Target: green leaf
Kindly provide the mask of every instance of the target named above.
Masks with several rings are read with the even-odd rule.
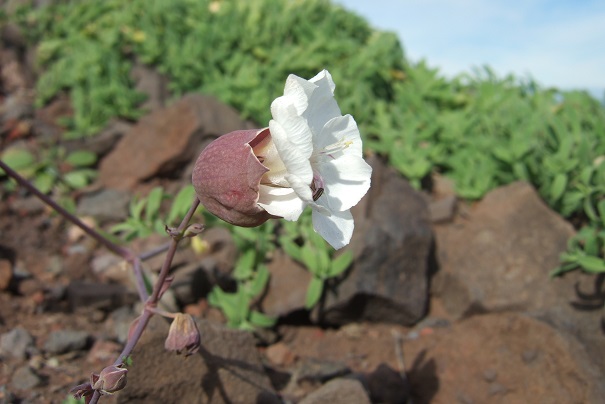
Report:
[[[147,201],[145,209],[146,217],[146,222],[150,223],[156,218],[159,211],[164,194],[163,187],[154,187],[150,192],[147,197]]]
[[[138,201],[135,199],[133,199],[130,204],[130,208],[129,209],[131,218],[136,221],[141,221],[141,217],[144,207],[145,209],[146,200],[142,199]]]
[[[305,308],[309,310],[313,308],[317,304],[320,299],[323,292],[324,282],[321,278],[313,277],[310,282],[307,289],[305,304]]]
[[[343,273],[351,264],[353,260],[353,255],[350,251],[346,251],[333,259],[331,263],[330,268],[327,274],[328,278],[336,277]]]
[[[41,192],[45,194],[51,191],[56,180],[56,176],[47,171],[44,171],[37,174],[33,182],[34,186]]]
[[[578,258],[577,264],[581,267],[587,272],[594,273],[600,273],[605,272],[605,260],[601,258],[593,256],[582,256]]]
[[[567,272],[574,270],[578,268],[578,264],[575,262],[571,262],[569,263],[561,264],[561,265],[550,272],[549,276],[552,278],[559,276]]]
[[[89,174],[87,171],[75,170],[77,171],[72,171],[65,174],[62,179],[69,186],[74,189],[79,189],[85,187],[89,182]]]
[[[276,318],[268,316],[260,312],[254,310],[250,312],[250,317],[249,322],[258,327],[269,328],[274,326],[277,320]]]
[[[318,259],[316,249],[312,247],[310,243],[306,242],[301,249],[301,258],[303,263],[309,271],[318,276],[321,276],[322,274],[318,264]]]
[[[270,273],[268,269],[265,265],[259,265],[256,272],[255,276],[250,286],[250,293],[251,297],[257,296],[263,292],[270,278]]]
[[[244,280],[249,278],[253,275],[256,258],[256,250],[250,249],[241,255],[236,263],[235,268],[233,272],[233,277],[237,280]]]
[[[97,160],[97,156],[93,152],[82,150],[78,151],[75,151],[71,153],[65,158],[65,162],[74,167],[87,167],[95,164]]]
[[[561,197],[565,191],[567,184],[567,175],[560,173],[555,176],[555,177],[551,185],[550,191],[550,195],[551,201],[558,201]]]
[[[13,148],[5,151],[0,157],[3,162],[15,171],[19,172],[22,170],[33,166],[35,162],[34,156],[28,151],[23,149]],[[0,174],[4,174],[4,171],[0,169]]]
[[[195,195],[195,191],[192,185],[187,185],[179,191],[173,202],[170,210],[166,219],[166,223],[171,224],[175,221],[175,219],[184,217],[188,211],[192,203],[193,199]]]
[[[605,226],[605,199],[603,199],[598,202],[597,207],[598,212],[601,219],[602,225]]]
[[[301,248],[295,243],[286,237],[281,237],[280,239],[280,243],[283,251],[289,256],[293,259],[300,262],[301,260]]]

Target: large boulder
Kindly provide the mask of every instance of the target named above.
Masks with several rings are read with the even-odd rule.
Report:
[[[475,403],[599,403],[605,395],[601,373],[590,362],[584,349],[578,342],[546,324],[530,317],[514,313],[497,313],[477,316],[456,323],[450,328],[436,334],[419,356],[408,370],[408,376],[411,382],[414,402]]]
[[[599,295],[598,279],[579,272],[568,273],[562,278],[550,279],[549,274],[559,263],[559,255],[566,250],[567,241],[574,233],[573,227],[557,214],[548,208],[530,184],[517,182],[492,191],[481,201],[458,217],[453,224],[435,227],[436,240],[440,270],[434,278],[433,292],[453,318],[462,318],[486,312],[519,311],[543,320],[578,338],[586,347],[594,361],[605,371],[605,340],[601,328],[602,297],[599,310],[588,310],[594,307],[594,297]]]
[[[211,97],[198,94],[191,94],[185,96],[173,104],[165,108],[158,108],[143,118],[122,137],[116,147],[100,163],[99,181],[106,187],[127,190],[132,189],[137,183],[151,178],[157,175],[172,175],[192,160],[201,149],[202,140],[205,136],[214,137],[236,130],[247,129],[250,125],[241,119],[235,110]]]
[[[354,253],[354,264],[344,280],[335,287],[328,288],[321,314],[323,321],[333,324],[343,324],[355,321],[369,321],[392,322],[410,326],[423,318],[427,308],[430,266],[433,238],[426,199],[393,169],[388,167],[376,157],[368,159],[373,169],[371,190],[353,210],[356,227],[349,249]]]

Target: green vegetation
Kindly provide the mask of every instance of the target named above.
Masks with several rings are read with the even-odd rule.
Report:
[[[354,115],[361,128],[366,147],[382,155],[418,188],[433,173],[438,172],[454,180],[458,195],[476,200],[495,187],[520,179],[531,182],[549,205],[564,216],[584,226],[574,239],[555,274],[578,268],[591,272],[605,272],[605,107],[584,92],[540,88],[534,81],[510,76],[499,78],[488,68],[449,80],[425,64],[408,62],[394,34],[373,30],[365,20],[325,0],[292,1],[270,0],[229,1],[187,0],[107,0],[102,1],[65,1],[50,7],[37,9],[23,8],[10,17],[20,22],[30,41],[38,43],[38,61],[42,71],[38,85],[38,103],[42,105],[61,91],[69,91],[74,111],[67,136],[95,135],[111,116],[135,118],[145,112],[137,108],[143,97],[136,92],[129,73],[135,59],[168,75],[173,96],[195,91],[211,94],[240,110],[243,116],[266,125],[271,101],[282,93],[285,76],[292,73],[308,78],[327,67],[338,85],[336,95],[343,111]],[[346,269],[345,258],[326,259],[327,250],[316,244],[307,223],[296,229],[287,229],[279,242],[292,257],[306,264],[317,279],[309,292],[308,305],[318,300],[324,280]],[[251,259],[245,251],[240,260],[241,281],[256,286],[256,277],[263,277],[261,248]],[[142,220],[143,208],[141,200],[132,205],[147,229],[159,226],[149,213]],[[249,304],[242,303],[233,324],[243,324],[250,319]],[[228,297],[215,291],[214,303],[226,309]],[[250,286],[247,303],[261,288]],[[138,229],[131,234],[141,235],[145,231]]]

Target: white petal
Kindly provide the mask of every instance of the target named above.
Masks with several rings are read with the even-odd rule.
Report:
[[[312,192],[310,188],[310,181],[308,182],[295,175],[289,174],[285,177],[288,182],[290,186],[296,193],[304,202],[309,203],[313,202],[312,196],[313,198]]]
[[[287,79],[284,90],[284,96],[288,96],[290,100],[297,109],[298,114],[302,115],[307,108],[309,103],[309,99],[317,87],[316,85],[300,77],[290,74]]]
[[[296,176],[308,184],[312,182],[313,174],[311,164],[307,156],[294,145],[288,138],[288,134],[280,124],[276,120],[271,120],[269,126],[273,142],[274,142],[278,153],[285,166],[288,173]]]
[[[317,83],[321,85],[314,91],[309,99],[308,107],[302,116],[307,120],[309,126],[314,134],[319,134],[321,130],[327,122],[336,117],[340,117],[342,114],[333,94],[332,90],[329,85],[325,80],[323,80]]]
[[[312,216],[313,226],[316,232],[320,234],[333,248],[340,249],[349,243],[353,233],[354,225],[353,217],[349,211],[338,212],[333,214],[329,217],[322,214],[316,211],[313,211]]]
[[[323,150],[338,143],[348,143],[348,147],[342,150],[344,154],[350,154],[362,157],[362,144],[360,132],[354,119],[350,114],[343,116],[334,118],[326,123],[318,135],[313,137],[314,149],[319,150]]]
[[[343,155],[336,159],[332,160],[325,160],[318,168],[325,184],[324,193],[319,201],[324,202],[331,211],[342,211],[347,210],[358,203],[360,199],[364,196],[370,187],[372,169],[360,156],[350,155]]]
[[[275,121],[279,123],[285,132],[289,141],[308,159],[311,155],[313,150],[312,133],[307,124],[305,119],[298,114],[295,107],[290,102],[289,97],[283,96],[273,101],[271,108],[272,115]]]
[[[292,221],[297,220],[304,209],[305,204],[296,194],[291,188],[287,188],[273,187],[261,184],[259,188],[259,197],[258,204],[269,213],[272,215],[282,217],[287,220]]]
[[[324,69],[311,79],[310,78],[309,82],[314,83],[319,86],[327,85],[330,89],[333,95],[336,86],[329,71],[328,71]]]

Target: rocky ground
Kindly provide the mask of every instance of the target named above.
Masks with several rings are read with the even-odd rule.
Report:
[[[200,256],[185,246],[174,261],[173,306],[196,316],[202,336],[201,352],[186,359],[163,351],[168,323],[155,318],[135,351],[126,389],[104,402],[319,403],[597,403],[605,401],[605,341],[603,321],[604,278],[572,272],[559,279],[548,279],[575,228],[547,207],[529,183],[516,183],[494,190],[474,205],[458,200],[449,181],[435,174],[430,192],[418,192],[376,156],[368,156],[374,169],[371,191],[354,210],[357,228],[349,248],[356,258],[344,277],[331,285],[319,309],[309,313],[303,309],[308,273],[278,250],[268,265],[272,279],[260,304],[265,312],[281,318],[276,328],[254,334],[225,328],[221,313],[207,305],[206,294],[217,271],[228,274],[233,267],[235,247],[228,233],[214,228],[202,235],[210,244],[209,252]],[[120,260],[82,234],[23,190],[0,192],[0,403],[62,403],[69,389],[113,361],[125,341],[130,324],[140,309],[129,273]],[[98,181],[76,194],[78,216],[103,228],[126,218],[128,201],[159,184],[175,193],[189,181],[193,160],[206,143],[220,134],[254,126],[241,120],[237,112],[208,96],[193,94],[168,102],[166,79],[142,65],[132,71],[140,90],[149,94],[148,114],[136,122],[112,121],[103,132],[91,139],[64,144],[69,149],[88,149],[100,156]],[[5,29],[0,54],[2,148],[24,146],[33,150],[56,141],[61,133],[60,118],[70,113],[69,97],[59,97],[43,108],[33,108],[32,53],[13,31]],[[165,242],[160,236],[134,242],[130,247],[140,253]],[[146,263],[151,271],[159,269],[160,257]]]

